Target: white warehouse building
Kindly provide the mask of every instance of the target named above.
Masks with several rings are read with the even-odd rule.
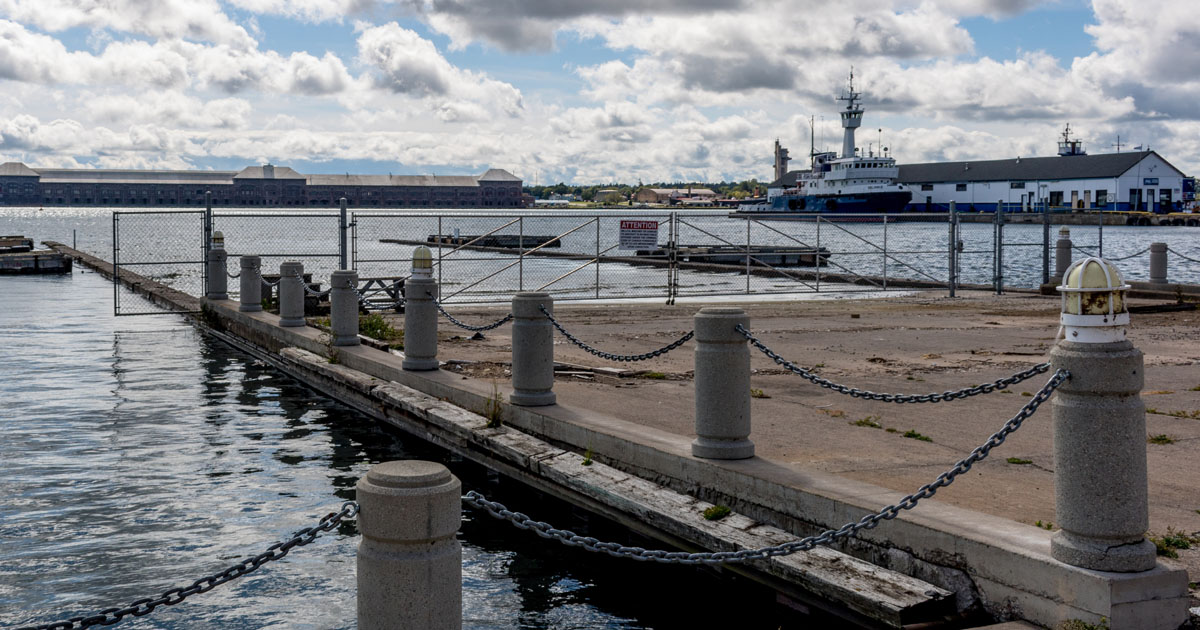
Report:
[[[908,211],[947,211],[952,200],[959,211],[994,212],[1000,203],[1007,212],[1082,210],[1094,209],[1164,213],[1180,211],[1191,198],[1191,180],[1153,150],[1087,156],[1078,140],[1072,140],[1065,132],[1056,157],[1021,158],[998,160],[899,165],[899,181],[913,192]]]

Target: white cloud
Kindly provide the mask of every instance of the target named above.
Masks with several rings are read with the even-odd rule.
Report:
[[[253,41],[245,29],[233,22],[222,10],[216,0],[13,0],[0,0],[0,15],[53,32],[79,27],[95,29],[107,29],[159,38],[215,42],[239,46],[253,46]]]

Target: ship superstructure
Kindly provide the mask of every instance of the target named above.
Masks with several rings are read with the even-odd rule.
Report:
[[[860,105],[861,93],[855,91],[851,72],[847,91],[837,98],[847,104],[840,114],[843,133],[842,153],[810,151],[811,165],[810,170],[797,173],[794,185],[770,189],[766,203],[740,206],[739,213],[787,213],[791,212],[848,213],[888,213],[902,211],[911,199],[911,191],[897,181],[899,172],[894,159],[888,153],[886,146],[868,150],[864,156],[855,145],[855,132],[861,125],[864,111]],[[780,148],[776,142],[776,168],[778,172]]]

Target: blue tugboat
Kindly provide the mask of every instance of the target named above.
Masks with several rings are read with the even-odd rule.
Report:
[[[873,152],[861,157],[855,147],[855,130],[861,126],[863,110],[859,105],[861,93],[854,91],[852,71],[847,92],[837,99],[848,102],[840,114],[844,132],[841,158],[834,152],[811,152],[811,170],[797,173],[794,186],[770,189],[765,202],[741,205],[731,216],[760,218],[764,215],[805,213],[838,214],[865,213],[900,213],[913,197],[911,191],[897,180],[899,172],[894,159],[883,148],[877,156]],[[777,179],[784,179],[778,166],[782,162],[786,166],[786,150],[780,148],[776,142]]]

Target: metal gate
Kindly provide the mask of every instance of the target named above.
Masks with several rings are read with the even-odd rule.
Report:
[[[173,313],[122,287],[123,282],[139,283],[152,282],[163,284],[192,295],[202,295],[207,281],[204,262],[206,244],[205,211],[113,211],[112,243],[114,315],[119,316],[165,314]]]

